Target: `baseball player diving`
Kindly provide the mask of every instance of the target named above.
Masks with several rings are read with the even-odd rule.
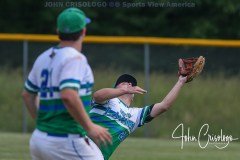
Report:
[[[93,122],[102,126],[109,129],[109,131],[112,137],[112,144],[106,146],[102,145],[100,147],[105,160],[108,160],[111,155],[124,139],[130,135],[137,127],[140,127],[149,122],[156,117],[165,112],[169,109],[176,99],[181,89],[185,83],[189,82],[201,72],[203,68],[205,60],[203,57],[187,59],[179,59],[179,76],[178,80],[174,86],[164,99],[160,102],[149,105],[142,108],[137,108],[129,107],[134,99],[134,94],[143,94],[148,92],[138,86],[137,85],[137,81],[132,75],[126,74],[121,75],[117,80],[114,88],[104,88],[97,91],[93,94],[93,103],[92,108],[90,111],[90,117]]]
[[[138,86],[137,85],[137,80],[132,76],[128,74],[122,74],[117,80],[115,84],[115,88],[104,88],[97,91],[93,94],[93,105],[90,111],[90,117],[93,122],[102,126],[109,129],[109,131],[112,137],[112,144],[105,146],[100,146],[100,150],[101,150],[105,160],[108,160],[111,155],[123,140],[127,137],[138,127],[140,127],[149,122],[154,118],[158,116],[168,110],[173,103],[177,97],[181,89],[187,80],[187,77],[180,76],[176,84],[168,94],[161,102],[157,103],[141,108],[130,107],[131,104],[134,98],[134,94],[143,94],[147,92]]]

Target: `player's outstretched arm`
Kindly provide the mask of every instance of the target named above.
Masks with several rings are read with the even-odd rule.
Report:
[[[22,97],[27,108],[32,118],[35,119],[37,115],[37,108],[38,102],[38,98],[37,94],[33,94],[28,92],[29,91],[24,90],[22,93]]]
[[[93,98],[95,102],[102,104],[106,102],[107,100],[118,97],[125,94],[142,94],[147,92],[141,88],[137,86],[130,86],[126,88],[104,88],[97,91],[93,94]]]
[[[155,117],[168,110],[175,101],[182,87],[185,83],[187,79],[187,77],[180,76],[177,82],[170,92],[168,94],[163,100],[162,102],[158,103],[157,103],[154,105],[150,114],[151,117]]]
[[[127,93],[128,92],[124,89],[120,88],[102,88],[104,89],[97,90],[93,95],[93,100],[98,103],[102,104],[106,102],[108,100],[113,98],[118,97]]]

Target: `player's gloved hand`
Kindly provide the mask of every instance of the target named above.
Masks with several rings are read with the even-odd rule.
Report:
[[[86,132],[88,132],[88,136],[99,146],[101,144],[107,145],[108,144],[112,144],[112,138],[109,132],[108,133],[108,129],[105,128],[100,126],[93,123],[92,124],[88,131]]]
[[[187,80],[186,83],[190,82],[201,73],[205,64],[205,58],[202,56],[200,56],[196,58],[180,58],[178,61],[179,70],[178,71],[178,75],[187,76]]]

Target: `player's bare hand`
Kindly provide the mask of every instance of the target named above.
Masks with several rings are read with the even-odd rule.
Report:
[[[147,93],[147,91],[143,89],[138,86],[133,86],[135,87],[131,86],[130,86],[126,89],[128,89],[128,94],[142,94]]]
[[[92,138],[95,143],[99,146],[101,144],[107,145],[108,144],[112,144],[112,138],[108,131],[108,129],[107,129],[95,124],[94,123],[88,132],[88,136]]]
[[[180,75],[178,81],[179,82],[182,84],[185,84],[187,80],[187,76],[184,76]]]

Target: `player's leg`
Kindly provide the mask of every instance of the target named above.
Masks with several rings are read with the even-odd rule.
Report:
[[[104,158],[101,151],[95,143],[89,138],[88,139],[88,140],[94,151],[99,160],[104,160]]]
[[[76,159],[93,160],[104,160],[103,156],[100,150],[94,142],[88,138],[77,138],[73,139],[72,138],[69,142],[69,145],[67,150],[65,150],[66,154],[65,152],[66,157],[64,158],[71,159]]]
[[[46,146],[46,137],[47,137],[46,135],[42,135],[42,134],[38,132],[40,131],[35,130],[32,135],[30,141],[30,151],[32,160],[43,160],[47,158],[47,154],[46,154],[42,151],[44,151],[44,146]]]
[[[35,131],[34,131],[30,139],[30,152],[32,160],[40,160],[42,159],[39,148],[38,144],[37,140],[38,142],[38,138]]]

